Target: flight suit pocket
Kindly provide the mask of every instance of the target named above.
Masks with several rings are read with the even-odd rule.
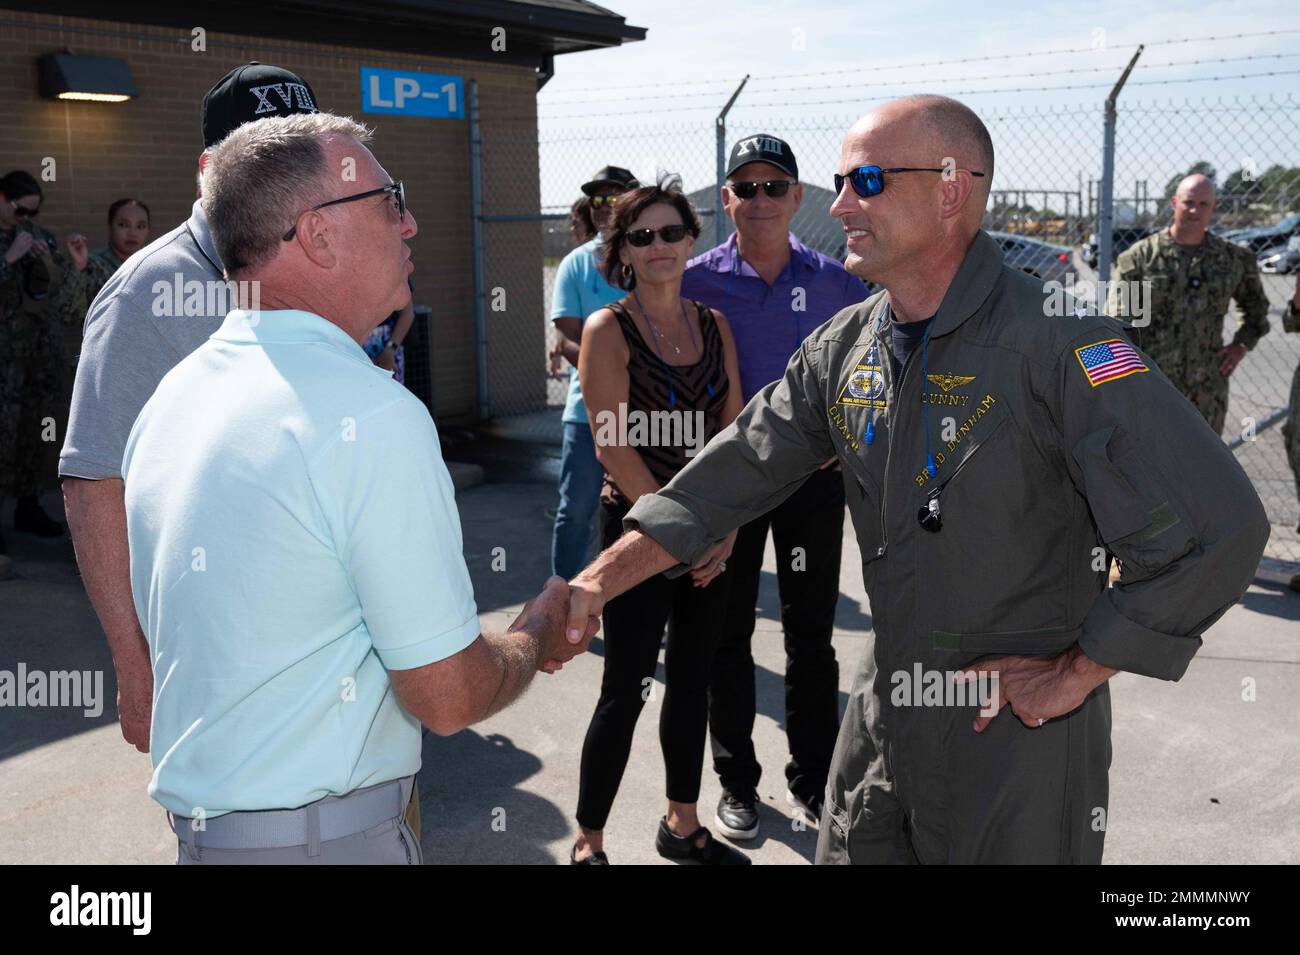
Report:
[[[1133,437],[1117,425],[1089,433],[1075,445],[1073,456],[1082,472],[1087,499],[1102,540],[1125,564],[1153,572],[1181,557],[1198,545],[1198,539],[1173,497],[1165,491],[1165,484],[1160,474],[1150,463]]]
[[[982,655],[992,654],[1035,655],[1051,655],[1062,651],[1075,644],[1082,633],[1082,627],[1055,627],[1015,631],[963,633],[936,630],[932,632],[932,646],[938,653],[951,655],[952,660],[969,660]]]

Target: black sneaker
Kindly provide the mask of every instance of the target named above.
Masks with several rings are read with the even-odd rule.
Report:
[[[669,829],[665,818],[661,817],[655,842],[658,853],[664,858],[683,863],[709,865],[750,865],[752,860],[732,847],[717,842],[707,828],[701,827],[686,837],[678,836]],[[705,838],[703,846],[697,846],[695,842],[702,834]]]
[[[731,840],[750,840],[757,836],[759,824],[757,809],[758,796],[754,787],[745,787],[732,790],[724,789],[716,811],[715,822],[720,831]]]
[[[819,821],[823,810],[824,800],[821,795],[800,796],[788,789],[786,796],[787,800],[798,815],[802,816],[805,821],[815,828],[819,827]]]
[[[14,531],[32,534],[41,537],[57,537],[63,535],[63,525],[49,517],[34,498],[20,498],[15,510],[14,521]]]

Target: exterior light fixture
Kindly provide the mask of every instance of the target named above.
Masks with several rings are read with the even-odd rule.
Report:
[[[129,67],[125,60],[115,58],[83,56],[66,52],[44,54],[39,57],[40,94],[47,98],[76,101],[107,102],[124,102],[138,95]]]

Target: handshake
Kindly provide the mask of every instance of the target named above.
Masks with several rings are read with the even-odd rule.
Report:
[[[556,672],[567,662],[587,650],[592,639],[600,629],[600,615],[606,600],[599,587],[576,578],[571,585],[558,576],[552,576],[547,580],[541,593],[529,600],[511,625],[508,631],[523,631],[538,641],[539,670],[548,674]]]
[[[639,533],[635,532],[626,536],[598,557],[594,563],[568,583],[556,575],[548,579],[541,593],[527,602],[508,630],[526,632],[538,642],[539,671],[555,673],[567,662],[586,650],[601,625],[600,617],[606,602],[673,564],[674,560],[664,549]],[[698,557],[690,569],[693,586],[706,587],[726,569],[726,559],[731,555],[737,534],[733,531]]]

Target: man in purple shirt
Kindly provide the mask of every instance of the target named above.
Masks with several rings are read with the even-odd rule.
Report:
[[[820,818],[828,772],[838,729],[838,668],[831,641],[838,586],[845,500],[842,474],[836,464],[819,471],[774,510],[740,528],[727,569],[732,578],[728,614],[711,673],[709,719],[714,765],[724,787],[715,824],[731,839],[750,839],[758,834],[757,787],[761,772],[751,739],[755,713],[755,676],[751,646],[762,560],[769,526],[774,539],[786,655],[786,724],[791,758],[786,767],[789,802],[815,823]],[[796,160],[788,144],[772,135],[762,134],[741,139],[732,149],[720,201],[737,228],[728,241],[691,260],[683,278],[682,295],[723,311],[730,319],[738,354],[744,401],[779,380],[803,339],[841,310],[868,297],[868,288],[836,261],[800,243],[788,229],[802,199]]]

